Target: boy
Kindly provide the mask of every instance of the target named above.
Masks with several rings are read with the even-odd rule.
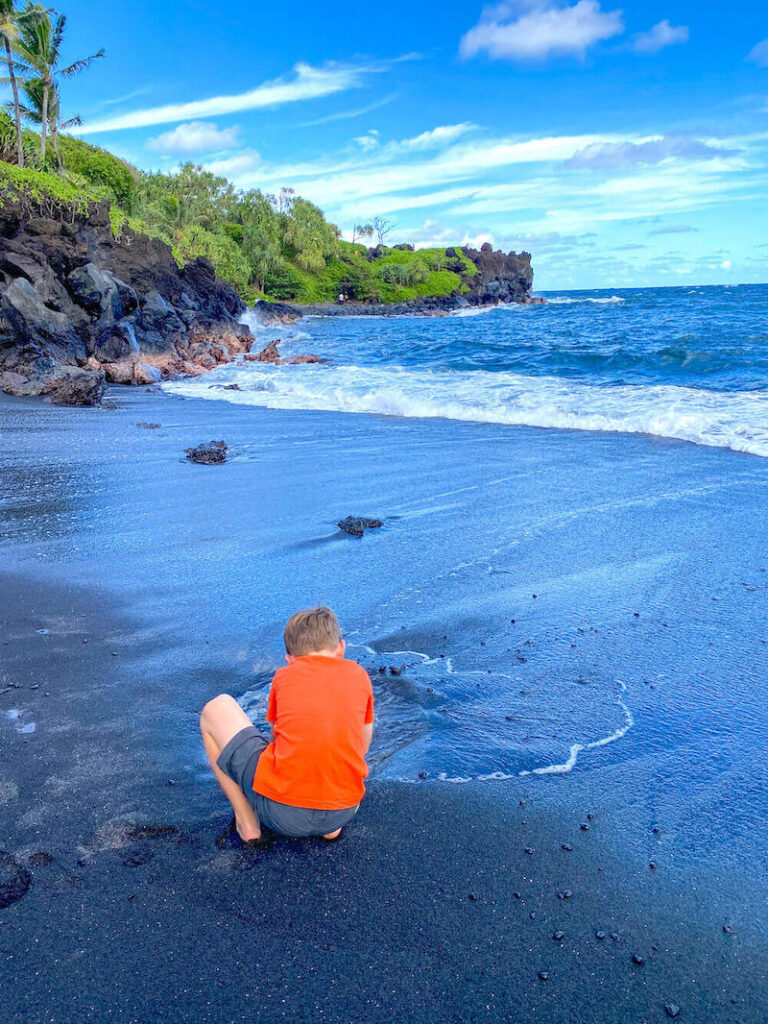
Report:
[[[362,666],[344,658],[345,645],[336,616],[328,607],[319,607],[295,613],[283,629],[287,665],[275,673],[269,696],[267,719],[272,725],[272,742],[261,736],[232,696],[220,695],[205,705],[200,722],[204,745],[212,768],[235,813],[235,826],[244,843],[260,840],[262,823],[277,833],[294,837],[320,836],[333,841],[358,810],[368,770],[365,759],[371,740],[373,725],[373,698],[370,679]]]

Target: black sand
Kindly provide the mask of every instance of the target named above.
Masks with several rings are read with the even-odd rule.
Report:
[[[332,1021],[541,1021],[547,1024],[640,1024],[669,1019],[665,1006],[680,1008],[680,1020],[706,1024],[735,1021],[762,1024],[768,1019],[765,913],[749,890],[704,866],[683,885],[675,871],[674,826],[651,815],[645,792],[630,807],[585,776],[463,785],[373,783],[358,818],[337,844],[269,838],[259,850],[244,850],[232,836],[225,807],[215,788],[182,753],[194,747],[197,713],[206,699],[218,691],[242,692],[249,675],[233,661],[212,673],[156,620],[147,620],[109,578],[100,587],[64,584],[39,557],[24,576],[6,571],[0,578],[0,834],[0,847],[13,859],[0,862],[0,892],[9,897],[0,912],[0,1020],[5,1024],[78,1024],[82,1021]],[[24,561],[24,542],[13,547],[15,569]],[[157,419],[159,400],[150,411],[134,420]],[[621,851],[647,851],[642,859]]]

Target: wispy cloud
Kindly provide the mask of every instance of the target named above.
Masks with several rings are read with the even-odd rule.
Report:
[[[673,26],[667,18],[655,24],[648,32],[639,33],[634,36],[633,48],[637,53],[646,54],[653,54],[668,46],[685,43],[689,38],[689,28],[685,26]]]
[[[687,135],[674,134],[638,142],[629,141],[594,143],[574,154],[567,162],[568,167],[603,170],[657,164],[669,159],[708,160],[737,156],[740,151],[702,141]]]
[[[698,228],[687,225],[669,225],[650,230],[648,233],[649,236],[665,235],[670,234],[683,234],[692,233],[698,231]]]
[[[180,124],[175,128],[148,140],[146,144],[148,149],[166,155],[203,154],[231,148],[238,143],[239,128],[235,126],[221,129],[216,125],[206,121],[195,121]]]
[[[297,127],[313,127],[341,120],[353,119],[367,114],[377,110],[392,102],[397,97],[397,93],[393,92],[382,99],[365,107],[350,111],[344,111],[322,117],[318,119],[300,123]]]
[[[761,67],[768,67],[768,38],[755,45],[747,56],[747,60],[751,61]]]
[[[295,67],[292,76],[266,82],[246,92],[145,109],[85,124],[73,130],[73,133],[85,135],[172,123],[276,106],[324,97],[361,87],[367,75],[383,69],[383,65],[353,65],[327,64],[318,68],[300,62]]]
[[[485,53],[492,59],[543,60],[551,56],[574,56],[583,58],[589,48],[599,42],[616,36],[624,31],[623,14],[622,10],[604,11],[597,0],[581,0],[570,6],[548,0],[509,0],[484,10],[480,22],[463,36],[460,45],[460,54],[467,59]]]

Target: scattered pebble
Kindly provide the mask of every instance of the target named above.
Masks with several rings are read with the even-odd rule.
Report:
[[[572,850],[572,846],[570,844],[564,843],[561,846],[562,850],[569,852]]]
[[[679,1006],[675,1004],[665,1004],[664,1008],[667,1015],[671,1018],[677,1018],[680,1014],[681,1011]]]
[[[596,931],[595,933],[595,937],[596,939],[601,941],[605,939],[606,935],[607,934],[603,931]]]
[[[549,979],[549,975],[548,972],[544,971],[540,971],[538,974],[539,979],[543,981],[547,981]]]
[[[730,935],[735,935],[735,929],[732,925],[728,924],[723,924],[723,933]]]
[[[583,831],[588,831],[591,829],[590,828],[589,824],[585,823],[581,823],[579,828]]]
[[[418,772],[418,777],[421,779],[426,779],[427,777],[427,772],[423,771],[419,771],[421,772]]]
[[[513,893],[513,897],[517,899],[520,899],[521,897],[521,893],[518,891],[514,891]]]
[[[478,896],[474,893],[469,893],[468,895],[468,899],[473,902],[477,901]]]
[[[559,931],[561,930],[557,930],[553,933],[552,937],[555,941],[562,942],[565,936],[563,931]]]
[[[655,825],[657,826],[653,826],[652,831],[653,834],[658,836],[662,833],[662,829],[659,826]]]
[[[533,848],[527,847],[524,852],[528,855],[532,855],[534,851]]]
[[[565,890],[557,893],[557,897],[562,900],[570,899],[573,894],[571,890]]]
[[[169,779],[168,781],[168,785],[171,786],[175,786],[176,784],[176,780],[172,779]]]
[[[636,965],[641,966],[645,964],[645,958],[638,954],[633,954],[632,958],[632,962]]]
[[[610,933],[610,938],[613,942],[618,943],[620,940],[618,933]]]

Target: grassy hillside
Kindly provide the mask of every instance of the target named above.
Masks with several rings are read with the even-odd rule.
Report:
[[[286,190],[278,196],[267,196],[256,190],[241,193],[225,180],[189,163],[171,175],[142,173],[106,151],[75,138],[60,135],[59,146],[63,168],[60,174],[50,147],[43,165],[37,133],[27,130],[23,133],[27,167],[23,171],[10,162],[15,154],[13,128],[9,117],[0,111],[0,206],[12,197],[57,208],[65,206],[84,212],[90,202],[108,200],[115,234],[127,227],[167,241],[180,264],[201,255],[210,259],[220,277],[233,285],[247,302],[261,297],[302,302],[334,301],[342,291],[347,298],[365,302],[400,302],[427,296],[446,296],[468,290],[460,275],[473,276],[477,268],[457,249],[431,249],[415,252],[405,247],[369,249],[364,245],[345,242],[316,206]]]

